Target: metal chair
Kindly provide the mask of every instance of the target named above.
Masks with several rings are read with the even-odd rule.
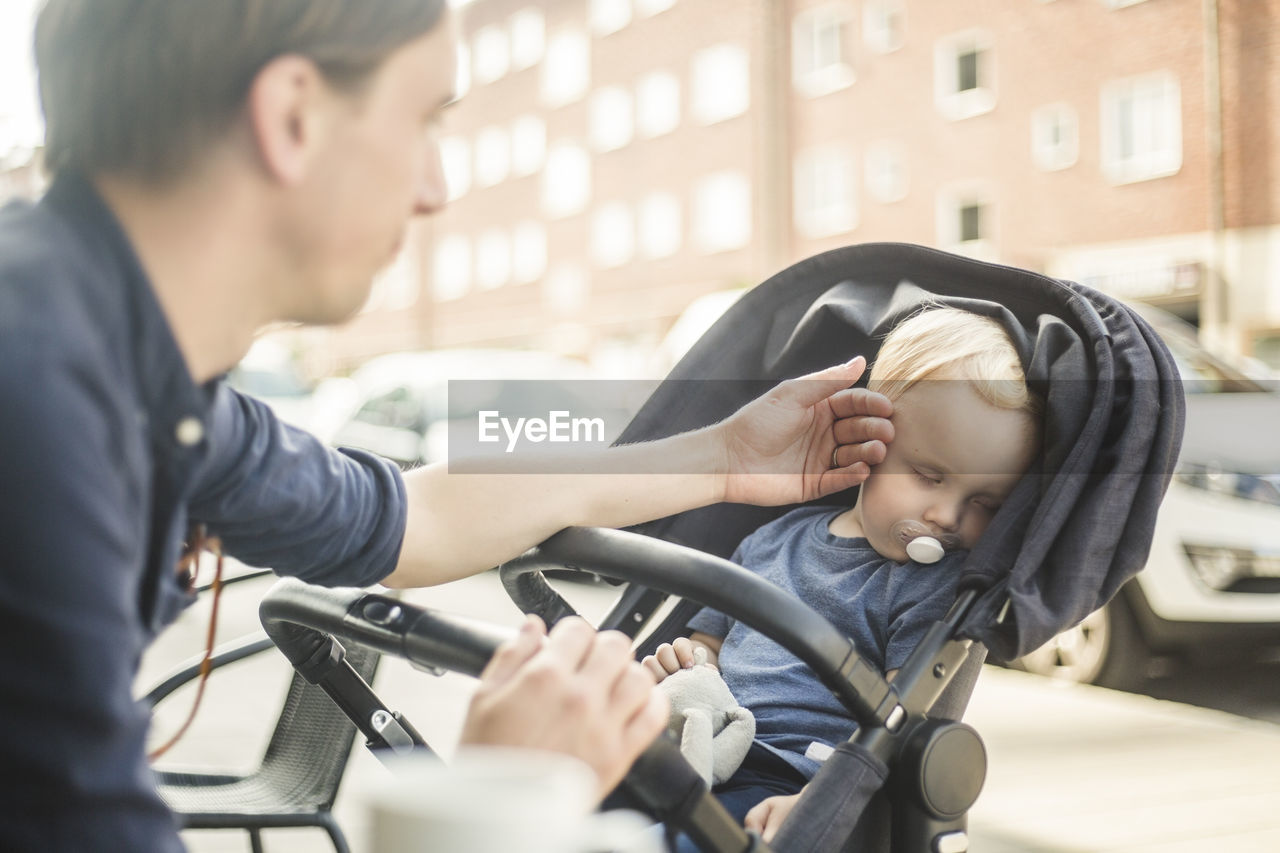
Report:
[[[349,853],[349,846],[332,812],[357,727],[326,693],[295,671],[282,710],[258,768],[250,773],[237,775],[208,772],[157,771],[158,792],[175,813],[184,829],[243,829],[248,832],[253,853],[263,853],[261,830],[270,828],[317,827],[326,831],[337,853]],[[214,669],[275,647],[263,634],[256,634],[224,646],[213,657]],[[199,661],[179,669],[148,694],[145,700],[153,706],[182,685],[199,677]],[[381,654],[367,647],[354,646],[346,655],[346,660],[365,683],[373,681]]]

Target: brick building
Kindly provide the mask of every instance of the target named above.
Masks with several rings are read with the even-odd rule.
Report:
[[[380,282],[368,310],[348,327],[316,337],[336,367],[385,349],[469,345],[531,346],[590,355],[639,352],[654,344],[684,307],[702,293],[757,283],[790,262],[841,244],[885,240],[917,242],[1083,281],[1125,297],[1157,302],[1201,326],[1207,340],[1224,350],[1261,356],[1280,367],[1280,0],[546,0],[473,0],[462,11],[462,100],[447,119],[443,150],[454,200],[444,214],[418,224],[401,263]]]

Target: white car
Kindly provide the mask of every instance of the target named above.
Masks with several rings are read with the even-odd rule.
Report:
[[[227,380],[231,386],[266,403],[282,421],[312,432],[323,441],[328,441],[337,427],[350,413],[356,391],[349,380],[332,376],[313,384],[306,378],[289,349],[276,340],[264,338],[256,341],[242,360],[228,373]]]
[[[517,439],[511,431],[521,416],[527,421],[540,420],[550,429],[541,440],[552,440],[562,411],[570,413],[563,426],[572,437],[573,420],[603,421],[599,429],[581,437],[603,446],[611,442],[626,424],[627,414],[601,398],[610,387],[593,379],[589,368],[580,361],[541,351],[490,349],[455,349],[396,353],[373,358],[351,375],[359,396],[352,417],[337,430],[332,443],[370,450],[407,467],[448,459],[450,438],[466,440],[468,453],[502,453]],[[492,438],[492,443],[477,443]]]
[[[1016,663],[1022,669],[1063,679],[1126,689],[1166,670],[1171,662],[1240,654],[1243,659],[1280,644],[1280,458],[1276,427],[1280,422],[1280,397],[1273,382],[1255,380],[1203,349],[1190,326],[1166,313],[1142,306],[1139,310],[1163,338],[1177,362],[1187,393],[1186,433],[1178,467],[1158,516],[1153,545],[1145,569],[1119,591],[1114,601]]]

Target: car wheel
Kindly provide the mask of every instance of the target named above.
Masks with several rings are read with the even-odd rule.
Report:
[[[1075,627],[1061,633],[1045,644],[1017,661],[1017,668],[1036,674],[1071,682],[1092,684],[1119,689],[1129,689],[1144,680],[1150,656],[1123,596],[1118,596],[1107,605],[1091,614]]]

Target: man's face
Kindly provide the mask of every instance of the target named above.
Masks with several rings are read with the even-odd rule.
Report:
[[[374,276],[394,260],[405,240],[409,219],[441,209],[447,196],[437,143],[442,109],[453,100],[456,56],[453,22],[447,13],[430,32],[392,53],[359,94],[335,96],[333,119],[294,210],[299,227],[290,241],[296,266],[302,274],[285,319],[314,323],[334,323],[352,316],[367,298]]]
[[[895,440],[889,444],[885,460],[875,468],[862,487],[854,513],[864,535],[877,553],[901,563],[907,561],[906,544],[913,537],[902,529],[927,529],[929,535],[953,541],[953,547],[972,548],[1032,460],[1036,447],[1034,419],[1025,412],[995,408],[983,400],[968,381],[936,379],[916,383],[894,403]]]

